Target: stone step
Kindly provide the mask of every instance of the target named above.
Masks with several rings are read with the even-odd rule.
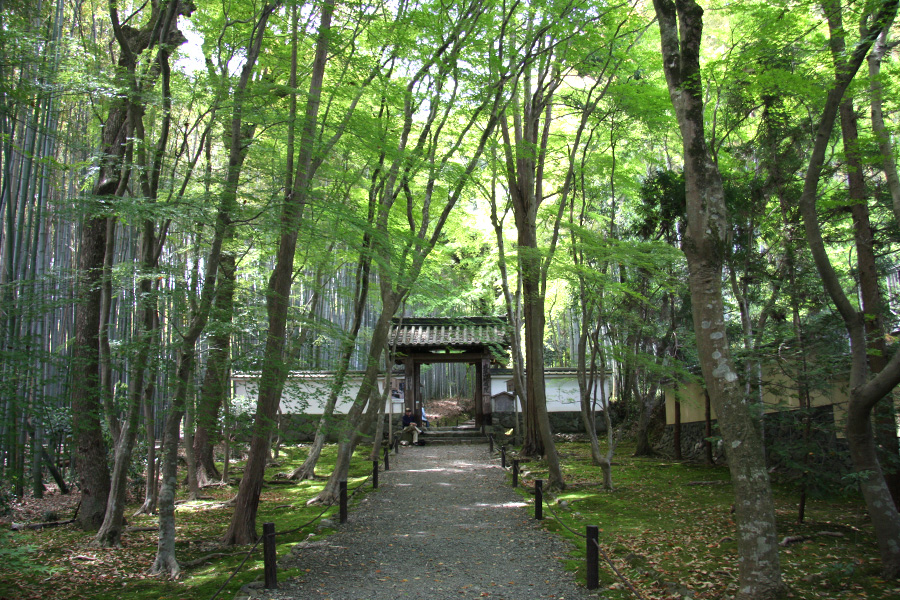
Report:
[[[423,441],[428,445],[465,445],[488,444],[488,439],[481,437],[466,437],[448,438],[434,437],[426,435],[418,438]]]
[[[477,444],[488,444],[489,440],[487,436],[482,433],[480,429],[476,429],[473,424],[465,424],[457,426],[433,427],[424,429],[423,433],[419,434],[419,438],[428,444],[443,445],[449,445],[456,444],[460,445]]]

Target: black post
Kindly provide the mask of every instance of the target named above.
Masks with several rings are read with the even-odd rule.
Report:
[[[276,553],[275,534],[275,525],[271,522],[263,523],[263,540],[264,562],[264,585],[265,589],[277,589]]]
[[[372,473],[373,481],[373,489],[377,489],[378,487],[379,464],[379,460],[372,460],[373,470],[373,475]]]
[[[501,455],[501,466],[504,470],[506,467],[506,452],[505,445],[500,447]]]
[[[390,451],[389,447],[385,447],[384,450],[384,457],[383,455],[384,463],[384,468],[385,472],[390,470],[389,463],[389,459]]]
[[[535,520],[542,520],[543,498],[543,491],[542,489],[543,481],[538,478],[535,482]]]
[[[519,459],[513,459],[512,476],[512,487],[518,487],[519,463]]]
[[[340,523],[346,523],[347,519],[347,482],[342,480],[339,484],[340,509]]]
[[[494,447],[494,439],[493,434],[489,434],[489,453],[493,455]]]
[[[592,525],[586,526],[586,571],[587,589],[591,590],[599,588],[599,561],[598,534],[599,530],[598,526]]]

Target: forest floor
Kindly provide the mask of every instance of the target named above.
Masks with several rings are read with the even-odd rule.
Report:
[[[585,546],[579,533],[589,524],[600,526],[600,544],[624,580],[603,562],[600,567],[600,590],[591,594],[615,600],[636,598],[628,588],[631,584],[648,600],[691,598],[716,599],[732,595],[737,585],[737,550],[731,505],[735,502],[727,469],[654,458],[631,458],[631,448],[619,447],[613,469],[615,492],[604,492],[599,488],[600,470],[591,464],[589,446],[576,441],[558,444],[568,488],[548,494],[543,527],[571,541],[572,553],[560,558],[583,585]],[[224,548],[218,542],[229,525],[232,509],[222,504],[235,495],[235,480],[228,485],[203,489],[203,499],[178,505],[176,557],[185,565],[182,577],[175,582],[145,574],[156,553],[156,516],[130,516],[121,549],[92,548],[92,536],[70,525],[39,530],[10,531],[10,522],[44,522],[47,516],[70,519],[78,496],[50,493],[42,500],[27,499],[14,505],[0,523],[0,600],[63,600],[87,598],[125,600],[187,599],[211,600],[248,553],[248,547]],[[808,500],[804,524],[796,524],[798,490],[776,474],[775,491],[783,575],[793,598],[887,599],[900,597],[900,583],[882,581],[876,543],[864,506],[856,493]],[[288,484],[280,476],[304,460],[306,447],[286,447],[278,463],[268,469],[256,523],[275,522],[277,531],[300,530],[278,538],[278,556],[288,555],[297,543],[320,540],[340,530],[334,506],[324,511],[322,507],[305,505],[324,485],[324,479]],[[360,448],[352,464],[348,487],[355,491],[350,510],[361,501],[378,502],[379,492],[371,489],[368,448]],[[262,578],[262,553],[259,547],[216,598],[231,600],[241,587]],[[548,479],[545,464],[533,461],[524,467],[519,490],[524,502],[531,503],[535,479]],[[318,471],[328,473],[334,449],[327,446]],[[280,570],[278,579],[303,576],[303,568]],[[143,496],[136,485],[132,513]],[[380,474],[388,482],[390,473]]]

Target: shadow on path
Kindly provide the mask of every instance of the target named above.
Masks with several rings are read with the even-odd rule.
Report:
[[[306,572],[302,576],[279,583],[279,590],[257,590],[259,598],[285,600],[362,600],[491,598],[512,600],[597,598],[597,594],[575,584],[573,574],[565,571],[560,562],[570,550],[564,541],[543,530],[533,518],[532,508],[511,488],[500,465],[490,457],[486,446],[412,446],[391,457],[391,471],[381,473],[379,489],[351,507],[347,523],[325,541],[297,545],[291,554],[280,559],[279,568],[296,567]]]

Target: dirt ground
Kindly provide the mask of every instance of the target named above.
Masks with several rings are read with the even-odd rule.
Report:
[[[44,498],[40,499],[34,498],[27,494],[25,498],[10,503],[9,513],[0,517],[0,526],[8,527],[13,523],[28,523],[69,520],[74,516],[76,508],[80,500],[80,492],[73,491],[66,495],[60,494],[58,488],[54,485],[47,485],[47,490],[44,494]]]
[[[438,420],[446,420],[451,421],[464,414],[471,412],[474,408],[473,403],[471,399],[450,398],[439,400],[430,400],[425,402],[425,412],[431,419]]]

